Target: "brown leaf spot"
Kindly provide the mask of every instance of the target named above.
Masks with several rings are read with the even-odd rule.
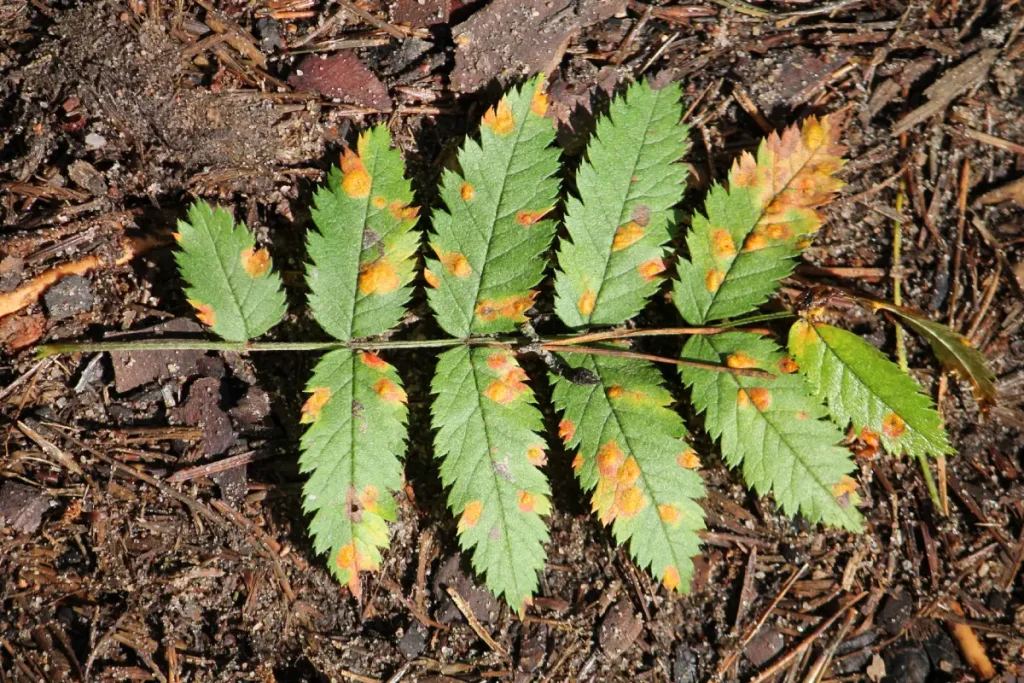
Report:
[[[905,432],[906,424],[900,416],[894,413],[891,413],[882,420],[882,430],[883,434],[892,439],[897,439]]]
[[[578,309],[581,314],[586,315],[590,315],[594,309],[596,300],[596,296],[593,290],[587,289],[580,298],[578,302]]]
[[[771,403],[771,395],[768,389],[759,387],[750,389],[749,392],[750,399],[758,410],[763,412],[768,409]]]
[[[502,136],[508,135],[514,130],[515,122],[513,114],[507,100],[504,98],[499,101],[496,107],[489,108],[482,118],[482,125],[492,130],[495,135]]]
[[[301,409],[301,414],[300,423],[306,424],[315,422],[319,417],[323,407],[327,404],[331,395],[331,389],[326,387],[314,389],[308,398],[304,403]]]
[[[400,277],[388,259],[382,258],[361,267],[358,283],[359,290],[363,295],[376,294],[385,294],[397,290],[401,285]]]
[[[642,228],[647,226],[650,220],[651,212],[650,208],[645,205],[637,205],[632,212],[632,221]]]
[[[211,306],[189,298],[188,303],[195,309],[197,317],[202,323],[212,327],[215,323],[216,316]]]
[[[574,423],[566,419],[560,421],[558,428],[558,436],[562,439],[563,443],[568,444],[574,437],[576,428]]]
[[[380,358],[379,354],[372,352],[363,352],[359,354],[360,361],[368,367],[379,372],[383,372],[388,368],[388,364]]]
[[[483,503],[477,499],[467,504],[463,511],[458,524],[458,532],[461,533],[467,529],[475,527],[479,521],[483,510]]]
[[[743,351],[737,351],[727,357],[726,362],[727,366],[734,369],[742,369],[757,368],[757,361]]]
[[[642,239],[645,233],[642,227],[634,221],[631,221],[617,229],[613,240],[612,249],[613,252],[622,250]]]
[[[530,493],[520,489],[517,493],[517,501],[518,507],[522,512],[529,513],[533,512],[534,508],[534,496]]]
[[[639,265],[637,269],[639,274],[645,281],[649,282],[653,281],[658,274],[664,271],[666,268],[663,258],[657,257],[644,262]]]
[[[530,463],[537,467],[541,467],[547,463],[547,455],[542,445],[531,445],[527,451],[527,458]]]
[[[705,279],[705,287],[710,292],[717,292],[725,278],[725,273],[722,271],[714,269],[710,269],[706,272]]]
[[[263,276],[268,272],[270,264],[270,258],[269,253],[266,249],[262,249],[255,251],[251,248],[247,248],[241,252],[240,257],[243,268],[248,275],[254,279]]]
[[[404,389],[386,377],[382,377],[373,384],[372,388],[383,401],[390,403],[398,403],[405,404],[407,401],[407,395]]]
[[[798,411],[795,416],[797,420],[804,421],[802,420],[806,420],[809,418],[809,414],[804,411]]]
[[[473,199],[475,195],[475,191],[474,186],[467,182],[463,182],[460,188],[460,194],[462,199],[467,202]]]
[[[687,449],[687,450],[676,456],[677,462],[682,468],[695,470],[701,468],[701,462],[699,456],[693,449]]]
[[[428,286],[432,288],[437,289],[440,285],[440,280],[436,274],[429,269],[425,268],[423,272],[424,272],[424,278]]]
[[[680,576],[677,568],[673,565],[670,565],[665,568],[662,580],[663,585],[670,591],[676,591],[680,584]]]
[[[550,207],[545,209],[535,211],[527,210],[520,210],[516,215],[516,221],[520,224],[526,227],[531,226],[543,218],[546,214],[550,212],[553,207]]]
[[[725,229],[717,229],[712,232],[711,237],[712,252],[713,256],[716,260],[725,260],[733,258],[736,254],[736,249],[734,241],[729,231]]]
[[[534,290],[522,296],[513,296],[498,300],[492,299],[484,299],[476,306],[475,311],[476,316],[487,323],[500,318],[507,318],[514,321],[525,322],[525,311],[531,307],[537,294]]]
[[[841,508],[848,508],[851,504],[855,505],[861,501],[856,491],[859,486],[858,482],[854,479],[848,476],[843,476],[840,482],[832,486],[832,493]]]

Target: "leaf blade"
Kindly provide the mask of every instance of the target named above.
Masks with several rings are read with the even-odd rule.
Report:
[[[282,319],[285,313],[285,295],[281,287],[280,276],[275,272],[268,252],[264,249],[256,250],[253,236],[244,223],[235,223],[230,213],[221,207],[214,208],[204,201],[197,201],[188,208],[188,221],[178,220],[176,240],[180,248],[175,255],[180,274],[190,284],[184,289],[191,305],[197,310],[200,320],[210,326],[215,333],[229,341],[246,341],[265,333]]]

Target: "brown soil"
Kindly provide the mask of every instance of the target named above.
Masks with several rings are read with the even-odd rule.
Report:
[[[26,309],[0,319],[0,430],[0,681],[661,681],[747,680],[776,666],[776,680],[978,681],[954,634],[953,623],[969,625],[1001,677],[1024,676],[1024,300],[1024,200],[1020,189],[987,196],[1024,172],[1024,15],[1017,1],[837,2],[830,15],[805,2],[759,4],[777,17],[729,0],[704,5],[630,3],[614,17],[588,0],[559,1],[552,29],[521,55],[515,25],[487,16],[488,2],[360,2],[374,20],[323,2],[0,0],[0,292],[10,291],[49,268],[97,254],[101,267],[66,278]],[[849,536],[787,518],[749,492],[703,441],[709,529],[692,595],[672,597],[635,567],[588,511],[563,453],[550,454],[555,511],[540,597],[521,620],[479,588],[457,548],[430,450],[428,386],[433,360],[426,352],[398,359],[413,406],[406,487],[382,573],[366,578],[361,603],[332,581],[306,535],[296,463],[302,383],[315,359],[308,354],[245,357],[210,353],[75,355],[37,362],[30,348],[41,339],[100,338],[122,332],[196,334],[168,248],[156,247],[129,263],[114,265],[125,234],[163,238],[197,195],[235,208],[286,271],[292,315],[271,336],[280,340],[321,338],[303,306],[301,267],[311,191],[357,129],[387,119],[406,156],[421,203],[430,206],[439,169],[500,87],[465,91],[524,65],[559,65],[550,90],[566,150],[575,151],[612,90],[640,74],[684,82],[693,126],[694,205],[711,179],[722,180],[732,159],[765,133],[811,114],[848,109],[848,186],[783,299],[821,282],[891,299],[893,221],[903,220],[904,300],[966,333],[992,360],[1003,402],[984,418],[965,384],[946,380],[926,347],[910,339],[912,372],[939,401],[957,451],[939,481],[949,514],[933,508],[917,464],[877,454],[859,459],[867,533]],[[294,52],[353,47],[371,73],[347,91],[345,78],[318,93],[294,90],[301,56],[286,52],[338,11],[340,17]],[[891,352],[893,329],[878,318],[850,309],[841,322]],[[491,42],[484,59],[456,37],[472,17]],[[445,590],[459,591],[498,649],[482,641]],[[422,295],[405,337],[431,333]],[[672,323],[664,305],[652,305],[641,324]],[[411,31],[381,21],[397,14],[422,23]],[[238,456],[243,467],[193,469]],[[381,105],[374,74],[391,94],[391,106]],[[555,5],[543,3],[538,32]]]

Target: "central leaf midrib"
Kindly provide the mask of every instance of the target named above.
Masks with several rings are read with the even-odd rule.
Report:
[[[208,225],[207,234],[212,244],[213,250],[216,256],[215,260],[223,277],[227,290],[230,295],[230,299],[241,323],[243,335],[247,337],[249,332],[244,313],[241,307],[241,303],[238,299],[237,294],[232,284],[230,276],[225,266],[220,248],[222,241]],[[225,237],[233,238],[235,230],[233,225],[227,233],[222,234]]]

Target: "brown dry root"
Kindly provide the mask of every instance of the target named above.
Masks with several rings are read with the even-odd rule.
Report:
[[[125,264],[138,255],[156,246],[167,242],[164,238],[125,238],[121,243],[121,251],[112,263],[96,255],[90,255],[76,261],[59,265],[44,272],[12,291],[0,295],[0,318],[17,312],[33,304],[51,287],[63,278],[72,275],[81,275],[104,266]]]
[[[986,681],[992,679],[996,674],[995,668],[986,654],[984,647],[971,627],[965,624],[948,621],[947,623],[967,662],[980,678]],[[952,612],[961,618],[965,616],[964,609],[956,602],[952,602],[950,606]]]

